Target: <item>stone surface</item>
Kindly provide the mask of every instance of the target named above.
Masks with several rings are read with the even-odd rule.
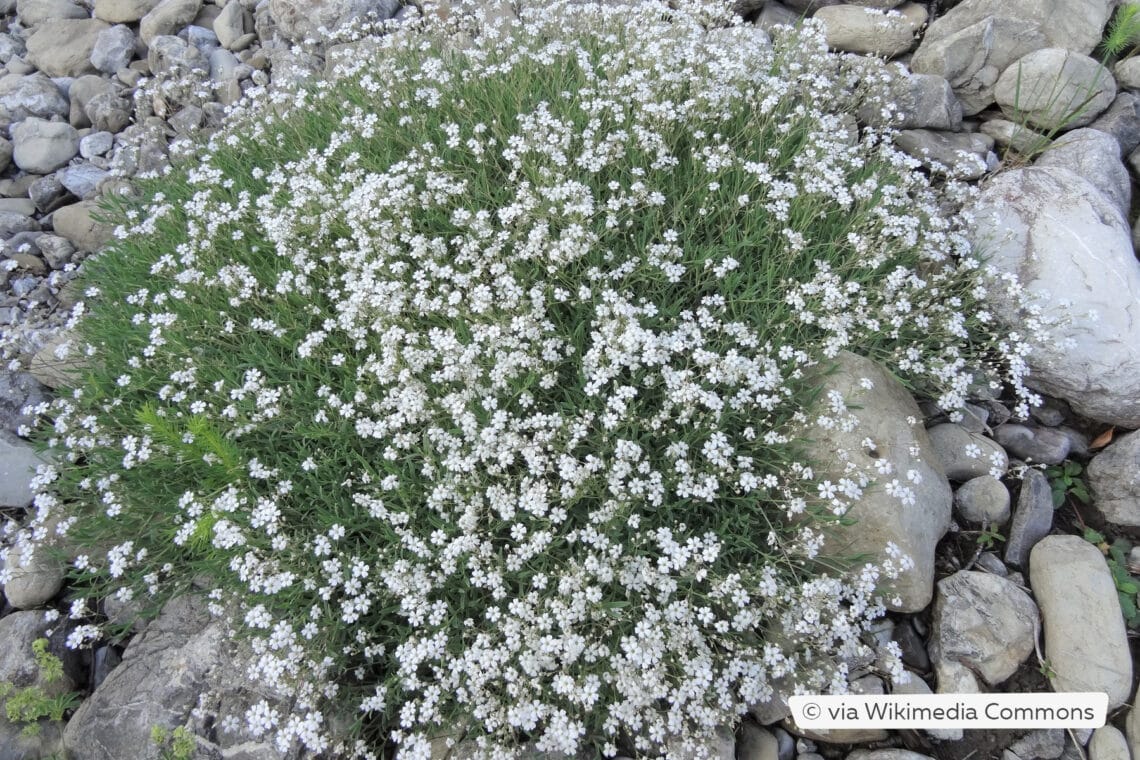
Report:
[[[1028,595],[1008,580],[985,572],[961,571],[938,582],[934,609],[932,635],[929,647],[930,655],[935,662],[951,661],[964,665],[979,675],[991,686],[996,686],[1012,676],[1033,651],[1040,624],[1038,609]]]
[[[1090,128],[1110,134],[1118,143],[1121,153],[1126,155],[1140,146],[1140,95],[1133,92],[1118,92],[1111,106],[1094,121],[1090,124]]]
[[[41,688],[47,694],[53,696],[67,692],[76,685],[65,670],[60,679],[50,682],[45,679],[35,661],[32,646],[37,639],[46,638],[46,630],[52,626],[45,621],[41,612],[31,611],[20,611],[0,618],[0,641],[4,642],[0,649],[0,682],[7,682],[19,688],[34,686]]]
[[[1031,156],[1036,154],[1047,147],[1051,142],[1049,138],[1023,125],[1006,120],[997,118],[987,120],[980,125],[980,132],[993,138],[998,146],[1010,149],[1025,156]]]
[[[1119,87],[1130,89],[1140,89],[1140,59],[1134,56],[1130,56],[1116,63],[1113,69],[1114,77]]]
[[[1132,665],[1126,631],[1114,583],[1103,556],[1096,547],[1079,536],[1055,535],[1046,537],[1035,546],[1030,556],[1030,581],[1043,618],[1046,657],[1054,674],[1051,682],[1055,691],[1102,692],[1108,693],[1110,710],[1123,704],[1129,699],[1132,679]]]
[[[106,132],[117,133],[123,130],[131,120],[131,102],[112,90],[108,90],[92,97],[88,102],[84,111],[94,129]]]
[[[11,128],[13,143],[13,161],[21,169],[31,173],[46,174],[64,165],[78,153],[79,136],[76,130],[68,124],[57,122],[50,122],[35,118],[29,118]]]
[[[97,156],[103,156],[112,149],[114,141],[114,134],[108,131],[101,131],[91,133],[81,138],[79,147],[80,155],[84,158],[90,159]]]
[[[31,504],[33,493],[31,487],[31,481],[35,474],[35,467],[42,462],[30,444],[21,440],[0,433],[0,507],[15,508],[24,508]]]
[[[1108,70],[1092,58],[1060,48],[1045,48],[1028,54],[1013,62],[1002,74],[994,87],[994,97],[1001,109],[1011,120],[1045,130],[1069,129],[1089,124],[1112,103],[1116,95],[1116,84]]]
[[[739,737],[736,743],[736,760],[779,760],[779,743],[773,733],[746,720],[740,728]]]
[[[1006,563],[1023,569],[1033,546],[1049,533],[1052,528],[1054,510],[1050,485],[1044,474],[1035,469],[1028,469],[1024,476],[1012,522],[1007,535],[1004,557]]]
[[[1008,751],[1021,760],[1055,760],[1060,757],[1064,751],[1066,742],[1066,732],[1061,729],[1036,729],[1030,731],[1011,745]]]
[[[41,606],[56,595],[62,587],[65,574],[65,568],[62,562],[45,550],[36,551],[27,559],[17,547],[8,553],[6,560],[6,569],[10,574],[9,580],[4,584],[4,595],[13,607],[26,610]]]
[[[68,751],[87,760],[117,760],[136,756],[137,748],[150,746],[150,730],[155,725],[170,729],[187,722],[200,694],[214,688],[234,695],[240,688],[222,622],[209,619],[203,600],[196,597],[184,597],[168,603],[159,616],[126,647],[121,664],[109,674],[103,684],[82,703],[67,725],[64,738]]]
[[[1071,131],[1054,140],[1035,162],[1036,167],[1056,167],[1073,172],[1093,185],[1127,217],[1131,202],[1131,180],[1121,158],[1120,144],[1111,134],[1091,128],[1083,128]]]
[[[824,395],[834,390],[841,394],[858,423],[851,432],[815,428],[809,448],[820,478],[845,476],[838,452],[845,452],[853,463],[870,471],[881,457],[891,462],[894,472],[905,473],[913,469],[921,475],[921,482],[910,485],[920,509],[909,507],[880,488],[871,488],[847,514],[858,522],[852,526],[837,530],[824,549],[825,553],[845,556],[866,552],[876,557],[892,542],[914,561],[915,568],[890,585],[886,597],[897,596],[897,603],[890,601],[887,606],[897,611],[918,611],[928,605],[933,594],[934,548],[949,526],[952,495],[938,457],[920,423],[912,426],[906,418],[922,419],[912,396],[883,368],[869,360],[846,352],[839,355],[837,372],[824,378]],[[868,451],[861,443],[869,437],[877,447]],[[860,384],[865,377],[874,385],[867,391]],[[918,457],[912,456],[910,450],[917,449]]]
[[[1093,499],[1093,506],[1106,521],[1118,526],[1140,527],[1140,431],[1134,431],[1117,439],[1092,459],[1087,468],[1088,483]]]
[[[892,66],[886,68],[890,79],[886,87],[885,100],[891,105],[891,117],[885,117],[882,112],[883,104],[864,104],[858,111],[858,120],[873,125],[889,125],[899,129],[914,129],[921,128],[953,130],[960,126],[962,119],[962,108],[947,80],[936,75],[910,74],[902,67]]]
[[[945,423],[932,427],[927,431],[931,442],[942,464],[948,478],[953,481],[963,482],[987,475],[999,476],[1004,474],[1008,466],[1008,458],[1004,450],[989,438],[968,431],[959,425],[952,423]]]
[[[73,0],[18,0],[15,4],[17,15],[21,24],[27,27],[32,27],[49,21],[65,19],[81,19],[86,18],[90,15],[80,2],[73,2]]]
[[[963,0],[931,23],[913,57],[911,64],[913,72],[939,75],[948,79],[962,102],[965,114],[976,114],[993,102],[994,84],[1009,65],[1026,54],[1045,47],[1056,47],[1087,54],[1099,43],[1103,29],[1115,5],[1114,0]]]
[[[897,147],[904,152],[922,161],[926,167],[944,172],[949,168],[954,175],[967,179],[977,179],[987,172],[988,163],[987,158],[994,144],[993,138],[977,133],[956,133],[919,129],[900,130],[895,140]]]
[[[84,201],[79,203],[57,209],[52,216],[55,232],[70,240],[79,250],[90,252],[96,251],[112,239],[112,231],[110,227],[94,219],[93,216],[101,213],[95,201]]]
[[[1095,730],[1088,746],[1088,760],[1130,760],[1130,753],[1128,743],[1123,733],[1113,725],[1105,725]]]
[[[55,389],[66,387],[72,382],[72,376],[82,365],[81,358],[78,354],[78,348],[68,332],[60,331],[53,336],[31,358],[28,369],[30,374],[43,385]]]
[[[130,23],[138,21],[159,4],[160,0],[95,0],[94,7],[94,17],[113,23]]]
[[[1077,413],[1100,422],[1140,428],[1140,353],[1134,349],[1140,342],[1140,267],[1131,245],[1131,229],[1116,207],[1092,184],[1068,170],[1055,167],[1032,167],[1011,170],[991,179],[970,211],[974,219],[971,240],[999,275],[1015,274],[1023,288],[1045,312],[1068,321],[1055,329],[1049,341],[1036,346],[1028,361],[1031,371],[1030,385],[1069,403]],[[1000,286],[990,287],[986,300],[997,318],[1012,329],[1024,329],[1021,298]]]
[[[32,416],[21,413],[25,406],[35,405],[46,401],[45,390],[28,372],[0,371],[0,426],[9,432],[16,433],[21,426],[30,426],[33,421]]]
[[[150,45],[154,38],[161,35],[173,35],[192,22],[202,7],[202,0],[162,0],[140,19],[139,36],[145,44]]]
[[[27,60],[50,77],[75,77],[96,71],[90,59],[100,33],[109,27],[104,21],[89,19],[62,19],[42,23],[27,41]]]
[[[400,6],[399,0],[269,0],[269,12],[278,29],[283,36],[294,42],[300,42],[307,38],[318,39],[326,35],[319,34],[320,28],[333,32],[354,20],[372,13],[379,21],[391,18]]]
[[[213,30],[221,46],[227,49],[232,49],[235,42],[245,34],[247,29],[245,11],[240,2],[227,3],[213,23]]]
[[[1069,439],[1062,433],[1056,430],[1027,424],[1007,423],[994,429],[994,437],[1010,455],[1027,463],[1054,465],[1061,463],[1068,457],[1071,445]]]
[[[137,41],[134,32],[126,25],[119,24],[103,30],[99,32],[90,56],[90,61],[93,66],[100,71],[108,74],[112,74],[125,67],[133,60]]]
[[[987,526],[995,524],[1002,525],[1009,519],[1011,512],[1009,491],[1001,481],[990,475],[986,475],[966,481],[955,491],[954,504],[958,515],[967,522],[977,525]]]
[[[48,119],[54,116],[67,117],[69,109],[69,103],[54,83],[46,76],[40,73],[23,76],[11,75],[0,78],[0,124],[9,124],[33,117]]]
[[[80,163],[65,168],[59,171],[57,175],[62,185],[74,195],[82,200],[87,200],[94,197],[99,186],[109,175],[107,171],[88,163]]]
[[[855,5],[836,5],[820,8],[813,17],[824,24],[826,39],[829,47],[842,51],[889,57],[898,56],[914,46],[916,34],[927,20],[927,11],[917,3],[908,3],[897,11],[887,12]]]

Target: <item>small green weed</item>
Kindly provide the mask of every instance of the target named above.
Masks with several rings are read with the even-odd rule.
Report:
[[[1115,583],[1124,619],[1129,628],[1140,628],[1140,606],[1138,606],[1138,594],[1140,594],[1140,580],[1130,572],[1127,560],[1127,555],[1133,545],[1124,538],[1118,538],[1110,544],[1103,534],[1095,530],[1086,528],[1083,538],[1097,546],[1106,556],[1106,561]]]
[[[1082,475],[1083,471],[1082,465],[1077,462],[1069,460],[1059,465],[1048,467],[1045,472],[1051,486],[1054,508],[1059,507],[1066,503],[1067,499],[1071,496],[1085,505],[1090,504],[1090,497]]]
[[[55,721],[62,721],[66,713],[77,705],[81,697],[76,691],[50,696],[43,687],[36,685],[18,689],[11,682],[0,683],[0,698],[4,703],[4,709],[7,719],[14,724],[24,724],[22,731],[26,736],[36,736],[41,728],[40,720],[45,718]],[[44,683],[49,685],[63,678],[63,665],[61,660],[47,650],[48,639],[36,639],[32,646],[36,663]]]
[[[995,547],[996,543],[1004,543],[1006,537],[998,532],[998,523],[992,523],[983,528],[976,540],[978,545],[981,550],[989,550]]]
[[[180,726],[170,731],[161,726],[155,725],[151,731],[151,739],[160,749],[160,760],[189,760],[193,755],[196,744],[192,733],[184,726]]]

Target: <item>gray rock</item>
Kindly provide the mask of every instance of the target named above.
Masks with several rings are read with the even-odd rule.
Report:
[[[1134,758],[1140,758],[1140,708],[1133,706],[1127,713],[1125,721],[1125,734],[1129,745],[1130,755]]]
[[[328,32],[338,30],[354,20],[363,18],[370,15],[377,20],[385,20],[391,18],[401,6],[399,0],[269,0],[269,12],[279,31],[286,38],[294,42],[300,42],[308,38],[319,39],[326,37]],[[325,33],[320,32],[321,28],[326,29]]]
[[[1039,167],[1055,167],[1066,169],[1083,178],[1102,192],[1105,197],[1116,205],[1124,216],[1128,215],[1131,202],[1131,180],[1121,159],[1120,145],[1112,135],[1092,128],[1083,128],[1071,131],[1057,138],[1037,160],[1035,165]]]
[[[1007,577],[1009,573],[1008,569],[997,555],[992,552],[983,552],[978,555],[975,565],[980,569],[1000,577]]]
[[[97,71],[90,61],[99,33],[108,28],[107,24],[99,19],[65,19],[46,22],[40,25],[27,41],[27,60],[49,76],[58,77],[75,77]]]
[[[994,88],[994,98],[1004,113],[1014,122],[1024,121],[1035,127],[1046,130],[1065,130],[1089,124],[1112,103],[1116,95],[1116,85],[1109,71],[1092,58],[1065,49],[1052,47],[1034,51],[1018,59],[1003,71]]]
[[[968,115],[976,114],[993,102],[993,88],[1002,72],[1018,58],[1041,48],[1056,47],[1088,54],[1099,43],[1103,29],[1114,7],[1112,0],[964,0],[931,23],[911,62],[912,70],[917,73],[936,74],[949,80]]]
[[[111,81],[101,76],[95,75],[85,75],[74,80],[70,88],[70,109],[69,122],[77,129],[83,129],[91,126],[91,121],[86,112],[87,104],[96,96],[113,90],[113,85]]]
[[[23,409],[48,400],[43,388],[31,375],[14,371],[0,370],[0,429],[16,434],[23,425],[30,427],[34,421],[32,415],[25,415]]]
[[[95,201],[83,201],[79,203],[57,209],[53,214],[52,219],[55,232],[71,241],[79,251],[93,252],[97,251],[112,238],[112,228],[94,219],[93,215],[101,214]]]
[[[75,683],[65,670],[60,679],[53,681],[46,680],[34,658],[33,645],[37,639],[47,638],[47,629],[52,625],[45,621],[42,613],[34,611],[18,611],[0,619],[0,640],[4,644],[0,649],[0,682],[7,682],[18,688],[37,687],[50,696],[57,696],[75,688]]]
[[[897,474],[914,470],[922,476],[920,482],[911,484],[916,503],[925,505],[921,510],[912,509],[880,488],[869,488],[847,514],[856,520],[855,525],[836,529],[824,547],[825,554],[849,556],[865,552],[877,557],[892,542],[914,561],[914,569],[887,585],[888,608],[910,612],[924,609],[933,597],[934,547],[949,527],[952,495],[938,457],[921,425],[909,425],[907,418],[922,418],[913,398],[892,375],[870,360],[845,352],[838,358],[838,370],[824,379],[825,393],[835,390],[843,396],[858,423],[852,431],[818,428],[811,434],[810,457],[819,463],[816,471],[821,477],[844,478],[846,461],[873,472],[876,461],[886,458]],[[869,451],[861,444],[868,437],[880,447]],[[869,390],[862,388],[861,380],[871,379],[873,387]]]
[[[1052,314],[1067,321],[1053,330],[1049,343],[1036,345],[1029,359],[1033,387],[1068,402],[1077,413],[1097,421],[1140,428],[1140,354],[1134,350],[1140,343],[1140,265],[1131,246],[1131,231],[1116,207],[1096,187],[1070,171],[1056,167],[1032,167],[1007,171],[989,181],[970,210],[973,219],[972,242],[987,252],[987,263],[999,274],[1015,274],[1024,290],[1037,300],[1046,315]],[[999,285],[990,287],[986,299],[996,318],[1011,329],[1024,328],[1021,302]],[[1063,297],[1073,304],[1066,309],[1056,303]]]
[[[90,57],[91,64],[101,72],[112,74],[127,66],[134,58],[137,41],[135,34],[128,26],[120,24],[107,28],[99,33]]]
[[[87,159],[105,155],[112,150],[114,139],[114,134],[108,131],[101,131],[91,133],[81,138],[79,149],[80,156]]]
[[[11,132],[14,146],[13,161],[21,169],[31,173],[46,174],[64,165],[78,153],[79,136],[76,130],[68,124],[57,122],[50,122],[36,118],[29,118],[12,127]]]
[[[132,23],[138,21],[149,12],[156,7],[161,0],[95,0],[94,7],[94,13],[95,17],[111,23]]]
[[[13,548],[8,553],[5,561],[9,579],[4,585],[4,594],[10,604],[17,609],[29,609],[38,607],[53,598],[61,590],[65,574],[65,568],[62,561],[51,555],[48,550],[40,549],[27,558],[19,548]]]
[[[210,29],[192,24],[179,33],[179,37],[184,37],[189,44],[208,56],[210,52],[219,48],[220,44],[216,34]]]
[[[990,475],[985,475],[970,480],[962,484],[955,493],[954,502],[957,512],[962,519],[970,523],[984,526],[995,525],[1002,525],[1011,517],[1009,491],[1001,481]]]
[[[65,238],[56,235],[44,234],[38,238],[37,243],[43,257],[51,268],[57,270],[62,269],[72,261],[75,250],[74,245]]]
[[[779,743],[773,733],[746,720],[739,730],[739,738],[736,743],[735,760],[779,760]]]
[[[37,178],[28,186],[27,195],[39,211],[46,213],[58,206],[58,202],[66,195],[66,191],[56,176],[52,174]]]
[[[1132,57],[1128,57],[1114,64],[1113,72],[1117,83],[1119,87],[1129,89],[1140,89],[1140,58]]]
[[[1130,92],[1120,92],[1107,110],[1091,123],[1090,128],[1110,134],[1117,142],[1122,154],[1128,154],[1140,146],[1140,95]]]
[[[991,686],[996,686],[1011,677],[1034,650],[1040,619],[1036,606],[1026,593],[1006,579],[985,572],[961,571],[938,582],[934,608],[932,635],[929,648],[931,658],[937,663],[949,661],[964,665],[979,675]]]
[[[247,14],[240,2],[227,3],[213,23],[213,30],[221,46],[232,51],[235,42],[244,35],[249,27]]]
[[[1123,733],[1112,725],[1105,725],[1095,730],[1088,746],[1088,754],[1089,760],[1130,760],[1129,745]]]
[[[946,423],[932,427],[927,431],[931,442],[948,478],[953,481],[963,482],[987,475],[998,477],[1004,474],[1008,467],[1008,458],[1005,451],[997,444],[987,437],[969,432],[958,424]]]
[[[81,163],[61,169],[57,174],[62,185],[74,195],[83,201],[91,199],[97,194],[98,186],[110,175],[107,171],[89,163]]]
[[[5,64],[9,63],[14,58],[25,55],[26,49],[22,38],[11,34],[0,34],[0,63]]]
[[[1055,760],[1061,756],[1064,751],[1066,734],[1063,729],[1037,729],[1029,732],[1009,747],[1009,751],[1022,760]]]
[[[1033,547],[1051,531],[1054,511],[1051,488],[1047,478],[1037,469],[1028,469],[1024,476],[1017,504],[1007,538],[1004,558],[1006,563],[1023,569]]]
[[[13,508],[25,508],[31,504],[33,495],[31,484],[32,479],[35,475],[36,466],[43,463],[31,446],[20,440],[0,434],[0,507]]]
[[[915,36],[926,22],[928,15],[924,7],[915,3],[908,3],[895,11],[885,13],[881,10],[853,5],[835,5],[819,8],[813,17],[824,24],[826,39],[829,47],[842,51],[883,56],[891,58],[906,52],[916,44]]]
[[[209,68],[206,57],[195,47],[178,37],[169,35],[160,35],[151,40],[147,60],[152,73],[156,76],[168,76],[172,77],[188,75],[203,76],[208,72]]]
[[[54,117],[67,117],[70,104],[54,83],[45,75],[37,73],[25,76],[8,75],[0,79],[0,124],[6,125],[32,117],[47,119]]]
[[[18,212],[8,211],[0,212],[0,238],[9,238],[18,233],[29,231],[34,231],[39,229],[39,225],[35,220],[28,216]]]
[[[189,135],[202,126],[204,118],[204,114],[201,108],[190,105],[184,107],[176,114],[167,121],[175,132],[182,135]]]
[[[929,685],[917,674],[911,672],[909,680],[904,683],[893,683],[891,693],[901,695],[928,695],[933,693]],[[962,739],[963,735],[962,729],[925,729],[924,733],[940,741],[958,741]]]
[[[52,389],[67,388],[74,380],[74,376],[83,366],[82,358],[79,354],[79,347],[71,334],[65,331],[60,331],[54,335],[34,354],[29,362],[28,372],[40,383]]]
[[[10,722],[0,713],[0,760],[30,760],[36,758],[44,758],[49,759],[63,757],[62,732],[63,723],[42,719],[37,722],[35,734],[25,733],[23,725]]]
[[[1119,526],[1140,527],[1140,431],[1134,431],[1119,438],[1092,459],[1087,469],[1088,481],[1092,493],[1094,509],[1108,522]]]
[[[162,0],[140,20],[139,35],[143,42],[149,46],[156,37],[164,35],[173,35],[193,21],[202,7],[202,0]]]
[[[153,725],[170,729],[188,723],[202,693],[221,694],[223,714],[240,714],[257,699],[244,692],[234,674],[245,669],[235,659],[235,653],[226,639],[224,622],[209,618],[204,600],[196,597],[183,597],[167,603],[160,614],[126,647],[121,664],[110,672],[103,684],[83,702],[67,724],[64,736],[65,746],[72,755],[87,760],[120,760],[137,756],[138,748],[151,746],[150,733]]]
[[[1125,626],[1113,579],[1099,549],[1081,537],[1069,535],[1053,535],[1043,539],[1034,547],[1030,559],[1030,581],[1043,617],[1045,636],[1045,655],[1053,672],[1052,685],[1055,691],[1104,692],[1109,695],[1109,710],[1128,701],[1132,679],[1132,664]]]
[[[0,137],[0,172],[2,172],[10,166],[13,149],[13,147],[10,141]]]
[[[131,122],[131,105],[130,101],[111,90],[93,96],[89,101],[84,110],[94,129],[102,132],[119,133]]]
[[[774,0],[769,0],[761,9],[759,14],[754,23],[759,28],[767,33],[771,33],[774,28],[781,26],[798,26],[802,18],[802,13]]]
[[[967,179],[977,179],[987,172],[987,159],[994,144],[993,139],[983,134],[942,132],[922,129],[900,131],[895,140],[897,147],[904,152],[922,161],[926,167],[944,172],[948,170],[955,176]]]
[[[21,24],[26,27],[33,27],[46,22],[63,19],[82,19],[90,17],[88,11],[79,3],[68,0],[16,0],[16,12]]]
[[[238,101],[242,94],[237,73],[237,69],[241,64],[233,53],[225,49],[216,49],[209,55],[209,67],[210,77],[218,97],[218,101],[224,105],[230,105]]]
[[[1068,457],[1071,445],[1067,436],[1056,430],[1023,424],[1008,423],[995,429],[994,434],[997,441],[1013,456],[1027,463],[1053,465],[1061,463]]]
[[[1004,119],[993,118],[983,122],[979,128],[980,132],[993,138],[996,144],[1001,147],[1010,149],[1025,156],[1033,156],[1046,148],[1051,142],[1050,138],[1032,130],[1022,124],[1018,124]]]
[[[870,750],[866,749],[856,750],[847,755],[847,760],[934,760],[929,756],[904,749],[892,748]]]

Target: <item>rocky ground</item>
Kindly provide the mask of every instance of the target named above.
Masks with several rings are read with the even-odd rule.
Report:
[[[860,400],[859,417],[880,439],[906,442],[888,456],[899,471],[923,467],[921,509],[902,512],[893,498],[861,503],[854,547],[876,550],[892,540],[915,559],[917,567],[895,588],[899,601],[875,635],[899,643],[914,678],[905,686],[882,679],[873,662],[852,664],[853,687],[862,692],[1103,691],[1109,694],[1111,724],[1094,732],[814,732],[797,729],[781,701],[758,706],[723,747],[724,757],[745,760],[921,760],[924,756],[952,760],[1140,760],[1140,714],[1133,710],[1135,661],[1112,574],[1100,547],[1082,538],[1085,526],[1128,539],[1140,531],[1140,430],[1140,382],[1140,266],[1134,248],[1132,191],[1140,160],[1140,56],[1108,68],[1092,57],[1116,0],[976,0],[931,2],[804,0],[739,0],[738,9],[762,30],[810,14],[824,21],[834,48],[892,59],[898,112],[858,114],[866,124],[891,120],[900,146],[936,172],[954,164],[981,183],[973,233],[1001,270],[1015,273],[1040,298],[1042,314],[1068,318],[1056,341],[1031,359],[1034,385],[1049,397],[1026,421],[1011,421],[1010,401],[979,385],[965,418],[953,421],[931,404],[920,407],[894,380],[857,357],[844,356],[836,388],[877,372],[882,376]],[[321,74],[332,51],[319,34],[368,11],[382,18],[416,12],[385,0],[0,0],[0,242],[0,327],[21,344],[21,354],[0,375],[0,511],[15,521],[30,502],[34,452],[16,433],[30,421],[21,410],[50,396],[67,361],[55,355],[59,328],[77,297],[71,281],[81,260],[106,242],[110,232],[91,216],[99,197],[128,189],[131,177],[161,169],[178,139],[221,125],[227,108],[254,87]],[[151,727],[189,726],[197,737],[196,757],[269,760],[285,755],[224,729],[253,697],[232,678],[236,657],[199,599],[178,600],[134,637],[87,652],[66,652],[67,625],[45,619],[45,611],[66,610],[63,568],[38,560],[6,585],[0,615],[0,681],[26,686],[38,678],[30,643],[51,629],[52,649],[65,659],[65,678],[47,687],[86,695],[66,724],[43,721],[39,737],[27,738],[0,714],[0,760],[66,755],[79,760],[158,758]],[[1057,509],[1043,467],[1068,461],[1084,465],[1092,504],[1069,499]],[[1023,150],[1036,135],[1055,137],[1041,157],[1011,166],[998,159],[1011,144]],[[989,305],[997,316],[1016,323],[1015,306],[997,295]],[[993,523],[1004,540],[988,541],[982,527]],[[105,603],[100,611],[112,619],[123,612]]]

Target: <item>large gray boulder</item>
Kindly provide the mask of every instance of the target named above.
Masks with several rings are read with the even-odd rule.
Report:
[[[92,65],[101,72],[112,74],[125,67],[133,60],[137,41],[135,35],[128,26],[119,24],[100,31],[98,35],[90,57]]]
[[[1028,359],[1031,385],[1052,396],[1066,400],[1078,413],[1095,420],[1131,428],[1140,427],[1140,311],[1140,265],[1133,252],[1130,227],[1116,205],[1087,180],[1064,168],[1051,166],[1016,169],[1000,174],[984,187],[971,211],[973,217],[972,242],[998,275],[1014,274],[1045,315],[1065,320],[1046,341],[1037,343]],[[1014,330],[1025,330],[1024,302],[1001,283],[993,282],[985,299],[997,318]]]
[[[292,42],[300,42],[306,39],[319,39],[355,20],[371,15],[380,21],[391,18],[401,6],[400,0],[269,0],[269,11],[280,33]],[[322,33],[322,28],[328,31]]]
[[[71,756],[90,760],[157,759],[159,750],[150,739],[152,727],[159,726],[169,730],[188,723],[201,695],[212,693],[226,713],[240,716],[248,706],[261,699],[242,689],[244,667],[235,658],[235,651],[227,639],[225,621],[212,619],[202,598],[188,595],[169,602],[158,616],[126,647],[122,662],[81,705],[67,724],[63,741]],[[240,742],[239,738],[229,737],[226,747]],[[283,755],[268,754],[265,760],[276,760]]]
[[[874,55],[893,58],[911,49],[915,44],[916,34],[926,22],[928,15],[926,9],[914,3],[908,3],[897,11],[885,12],[877,9],[850,5],[836,5],[820,8],[813,17],[824,24],[826,42],[830,47],[840,51]]]
[[[145,44],[150,45],[154,38],[161,35],[173,35],[192,22],[202,8],[202,0],[162,0],[140,20],[139,31],[139,37]]]
[[[43,462],[28,443],[0,433],[0,507],[9,508],[24,508],[30,506],[33,496],[31,482],[35,475],[35,468]]]
[[[837,480],[846,476],[845,465],[849,462],[869,472],[876,472],[876,466],[882,458],[891,463],[893,474],[886,477],[886,482],[896,478],[912,491],[913,503],[888,494],[882,483],[868,488],[846,515],[856,520],[855,525],[835,530],[824,549],[831,556],[848,556],[864,553],[881,559],[888,544],[894,544],[913,561],[914,567],[888,586],[888,606],[895,611],[914,612],[925,608],[933,598],[934,549],[950,524],[952,494],[946,475],[921,423],[922,415],[910,393],[885,369],[871,360],[843,351],[838,357],[836,371],[823,379],[824,397],[833,390],[842,396],[857,424],[850,426],[815,427],[809,435],[808,457],[816,464],[817,478]],[[917,483],[906,480],[910,470],[918,474]],[[862,444],[868,437],[876,446],[870,450]],[[871,389],[863,388],[863,380],[871,380]]]
[[[1094,507],[1106,521],[1119,526],[1140,527],[1140,431],[1134,431],[1123,436],[1093,458],[1087,469],[1088,481],[1092,491]]]
[[[1062,48],[1051,47],[1034,51],[1020,58],[1004,70],[994,87],[994,97],[1001,109],[1011,120],[1047,131],[1064,130],[1087,125],[1111,105],[1116,95],[1116,84],[1110,72],[1094,59]]]
[[[902,66],[881,64],[877,59],[870,58],[863,62],[868,67],[870,76],[881,76],[887,79],[881,101],[872,99],[860,105],[857,115],[860,121],[877,126],[890,126],[900,129],[926,128],[948,130],[958,130],[962,120],[962,107],[947,80],[940,76],[921,74],[910,74]]]
[[[64,165],[78,153],[79,139],[78,132],[68,124],[60,122],[51,122],[35,118],[29,118],[11,128],[13,143],[13,162],[22,170],[36,174],[47,174]]]
[[[62,19],[42,23],[27,41],[27,57],[29,62],[48,75],[55,77],[75,77],[97,72],[90,59],[100,33],[109,27],[101,19]]]
[[[1099,42],[1104,28],[1116,4],[1113,0],[964,0],[931,23],[911,62],[913,72],[943,76],[950,81],[967,114],[976,114],[993,102],[993,88],[1002,72],[1017,59],[1035,50],[1047,47],[1058,47],[1084,54],[1090,53]]]
[[[1110,711],[1128,701],[1132,683],[1132,662],[1125,625],[1114,581],[1099,549],[1079,536],[1053,535],[1045,538],[1034,547],[1030,557],[1030,582],[1043,618],[1046,657],[1053,674],[1051,681],[1054,690],[1060,692],[1104,692],[1108,694]]]
[[[1131,202],[1131,179],[1121,157],[1120,143],[1111,135],[1097,129],[1081,128],[1065,133],[1052,142],[1048,148],[1034,163],[1039,167],[1057,167],[1071,171],[1092,184],[1127,217]]]
[[[159,4],[160,0],[95,0],[94,7],[94,13],[95,17],[111,23],[130,23],[138,21]]]
[[[46,75],[38,72],[30,75],[10,75],[0,78],[0,127],[5,127],[10,124],[32,117],[47,119],[54,117],[67,117],[69,110],[69,101]]]

